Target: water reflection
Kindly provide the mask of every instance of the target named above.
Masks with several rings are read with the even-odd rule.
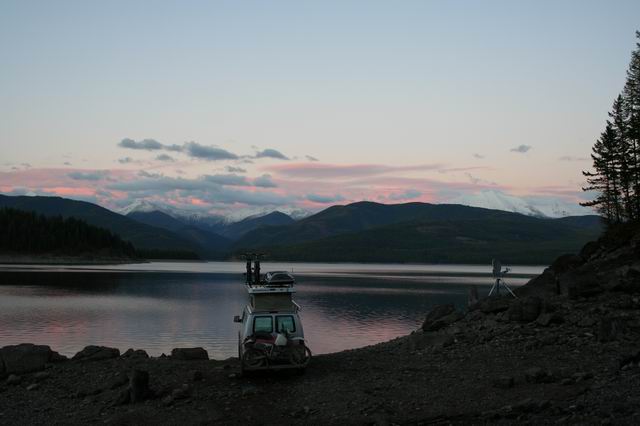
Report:
[[[239,272],[232,272],[237,264],[215,265],[216,273],[202,272],[203,264],[169,272],[160,272],[166,265],[144,264],[147,270],[131,271],[121,266],[97,271],[93,268],[53,270],[45,267],[20,271],[0,270],[0,346],[25,342],[46,344],[66,355],[72,355],[86,345],[93,344],[112,346],[125,350],[130,347],[145,349],[153,356],[180,346],[204,346],[212,357],[222,359],[236,354],[237,328],[231,319],[241,311],[246,299]],[[491,281],[488,276],[473,276],[476,272],[464,265],[407,271],[396,265],[377,265],[372,269],[342,266],[341,274],[330,270],[326,265],[313,265],[298,275],[299,281],[296,298],[303,309],[301,313],[307,337],[314,353],[324,353],[368,345],[406,334],[417,327],[428,310],[435,304],[452,303],[462,307],[466,302],[469,285],[478,285],[481,293],[488,291]],[[527,282],[525,278],[513,278],[509,284],[518,285]],[[313,274],[312,267],[322,272]]]

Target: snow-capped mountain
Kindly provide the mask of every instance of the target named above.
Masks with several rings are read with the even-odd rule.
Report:
[[[493,190],[485,190],[474,194],[461,195],[449,201],[451,203],[513,212],[538,217],[548,217],[553,218],[594,214],[593,210],[581,206],[577,203],[570,202],[559,198],[538,196],[518,197]]]
[[[126,215],[130,213],[137,212],[149,212],[158,210],[159,211],[164,211],[164,206],[162,207],[151,202],[143,199],[137,200],[123,208],[119,209],[118,212],[123,215]]]

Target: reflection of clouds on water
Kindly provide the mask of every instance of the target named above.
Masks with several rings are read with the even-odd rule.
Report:
[[[169,352],[173,347],[204,346],[212,357],[221,359],[237,355],[237,326],[231,318],[240,313],[248,298],[239,273],[201,273],[205,268],[232,269],[237,264],[166,263],[162,264],[144,264],[138,268],[187,268],[186,273],[168,273],[114,272],[119,268],[132,266],[123,265],[99,272],[87,269],[70,272],[51,271],[44,267],[28,272],[0,272],[0,346],[25,342],[46,344],[66,355],[72,355],[86,345],[93,344],[117,347],[123,351],[131,347],[144,349],[154,356]],[[301,313],[306,334],[314,353],[326,353],[378,343],[416,330],[432,305],[447,303],[464,306],[469,286],[478,286],[480,294],[488,292],[492,279],[482,276],[469,276],[478,266],[445,267],[437,265],[432,272],[413,273],[417,268],[430,269],[430,265],[373,265],[326,265],[308,264],[306,271],[321,270],[323,276],[300,274],[295,297],[303,309]],[[386,269],[392,273],[376,274],[371,271]],[[269,264],[268,269],[276,270],[278,265]],[[516,285],[516,279],[510,279],[509,284]]]

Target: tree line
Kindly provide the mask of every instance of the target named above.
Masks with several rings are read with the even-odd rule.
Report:
[[[580,204],[584,206],[595,207],[608,225],[640,220],[640,31],[636,31],[637,40],[636,48],[632,53],[624,88],[614,101],[604,130],[592,148],[593,171],[582,171],[588,184],[583,191],[597,191],[597,195],[593,200]]]
[[[38,254],[61,255],[118,257],[137,258],[138,254],[132,244],[123,240],[117,235],[105,229],[90,225],[83,221],[75,218],[64,218],[60,216],[45,216],[32,212],[9,208],[0,208],[0,253],[21,254]]]

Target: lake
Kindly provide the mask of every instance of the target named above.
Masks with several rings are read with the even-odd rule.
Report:
[[[244,262],[153,262],[139,264],[95,266],[0,265],[0,346],[25,342],[50,345],[54,350],[68,356],[91,344],[116,347],[123,351],[129,348],[143,349],[153,356],[168,353],[175,347],[203,346],[211,358],[222,359],[237,355],[237,324],[233,323],[233,316],[240,314],[248,297],[243,282]],[[477,285],[480,295],[487,294],[492,284],[490,265],[408,265],[300,263],[268,263],[263,263],[263,272],[274,270],[292,270],[297,279],[295,300],[302,306],[301,315],[308,343],[314,353],[319,354],[366,346],[407,334],[419,327],[430,308],[436,304],[453,303],[462,309],[466,305],[469,287]],[[522,285],[543,270],[544,266],[513,266],[506,280],[511,287]]]

